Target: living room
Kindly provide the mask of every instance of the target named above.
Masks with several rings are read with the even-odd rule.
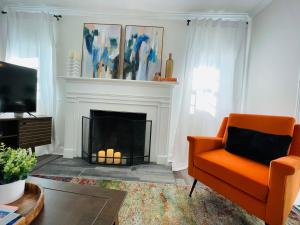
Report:
[[[0,224],[33,225],[67,224],[82,225],[160,225],[174,224],[275,225],[300,225],[300,72],[300,2],[296,0],[167,0],[163,1],[125,0],[98,1],[36,0],[0,0]]]

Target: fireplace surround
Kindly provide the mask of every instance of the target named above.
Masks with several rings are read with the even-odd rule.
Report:
[[[151,139],[152,121],[146,119],[147,115],[143,113],[118,112],[114,111],[92,110],[90,112],[90,117],[82,116],[82,158],[90,163],[113,166],[129,166],[149,163],[150,159]]]
[[[168,155],[170,148],[170,137],[172,128],[171,119],[172,99],[173,89],[178,83],[170,82],[143,81],[94,79],[65,77],[59,77],[58,81],[60,94],[60,98],[58,103],[61,114],[59,126],[61,126],[60,130],[63,132],[60,136],[63,140],[63,157],[66,158],[82,157],[82,116],[90,117],[90,110],[101,110],[122,112],[146,113],[147,119],[152,121],[151,144],[151,149],[150,162],[168,165]]]

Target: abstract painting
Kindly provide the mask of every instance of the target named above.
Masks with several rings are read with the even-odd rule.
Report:
[[[83,36],[82,59],[82,77],[95,78],[99,78],[116,79],[120,78],[119,75],[120,46],[121,36],[121,25],[100,24],[92,23],[85,23],[83,30]]]
[[[136,80],[152,80],[156,73],[161,73],[162,58],[163,38],[164,27],[140,26],[126,26],[125,33],[125,49],[124,53],[123,74],[123,79]]]

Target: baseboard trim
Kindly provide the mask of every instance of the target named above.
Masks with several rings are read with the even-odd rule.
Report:
[[[63,158],[70,158],[70,159],[74,158],[73,152],[75,151],[71,148],[64,148],[63,154]]]
[[[158,155],[157,158],[156,163],[159,164],[165,165],[169,165],[168,160],[168,155]]]
[[[173,163],[172,166],[172,171],[176,171],[174,172],[184,170],[188,168],[188,167],[187,163],[182,163],[180,164],[176,164],[175,167]]]

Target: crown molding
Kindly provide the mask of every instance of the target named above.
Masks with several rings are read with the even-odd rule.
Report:
[[[272,3],[273,0],[262,0],[259,4],[254,7],[249,13],[249,16],[252,18],[259,14],[262,11],[268,6]]]
[[[60,7],[54,7],[45,5],[37,4],[35,5],[23,3],[21,4],[13,4],[7,3],[4,8],[7,10],[11,9],[12,10],[28,12],[46,12],[52,14],[58,14],[66,16],[75,16],[94,17],[109,18],[113,16],[120,18],[127,18],[129,17],[133,18],[154,19],[177,20],[195,19],[208,18],[214,18],[219,19],[219,18],[231,20],[244,20],[248,21],[250,18],[248,13],[240,13],[218,12],[211,11],[207,12],[197,12],[193,13],[185,12],[179,12],[157,11],[132,11],[128,10],[120,11],[112,11],[90,10],[70,8]]]

